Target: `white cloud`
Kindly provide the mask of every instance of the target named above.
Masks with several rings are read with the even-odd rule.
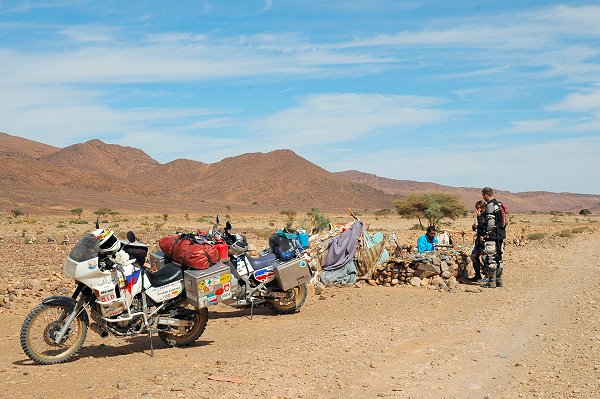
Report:
[[[306,98],[296,107],[278,112],[273,115],[250,124],[251,129],[260,134],[264,134],[270,138],[275,137],[292,146],[341,142],[376,133],[380,130],[389,128],[404,129],[436,123],[451,116],[450,112],[435,108],[443,103],[441,99],[431,97],[344,93],[315,94]]]
[[[600,166],[600,137],[563,140],[540,144],[497,146],[441,146],[417,149],[383,149],[375,152],[357,152],[352,156],[345,157],[341,154],[331,158],[324,154],[312,154],[311,159],[318,159],[321,165],[331,171],[355,169],[391,178],[433,182],[454,186],[477,187],[490,186],[511,191],[533,191],[537,190],[574,192],[600,194],[600,181],[597,177]]]
[[[85,91],[53,86],[38,86],[0,85],[0,127],[2,131],[26,137],[49,144],[60,146],[69,145],[82,139],[93,138],[101,138],[106,135],[123,134],[142,129],[153,130],[156,123],[161,124],[166,131],[172,126],[184,127],[189,125],[190,130],[227,125],[226,118],[214,116],[222,113],[215,109],[195,108],[130,108],[124,109],[114,108],[104,104],[103,100],[107,94],[99,91]]]
[[[543,120],[527,120],[513,121],[510,123],[514,126],[510,131],[516,133],[539,132],[547,132],[553,129],[560,125],[561,119],[545,119]]]
[[[550,106],[548,110],[555,111],[560,111],[581,112],[597,110],[600,110],[600,87],[596,86],[591,88],[583,90],[567,95],[563,101],[559,103]]]
[[[146,42],[134,44],[113,40],[100,47],[97,42],[110,40],[110,30],[92,26],[95,31],[85,36],[86,26],[62,30],[72,39],[72,44],[85,42],[86,46],[78,50],[63,51],[62,48],[40,52],[0,49],[3,62],[0,66],[0,72],[6,81],[17,83],[53,84],[70,83],[124,83],[197,81],[230,77],[262,76],[295,74],[306,75],[322,74],[335,67],[342,71],[346,69],[361,68],[365,65],[394,62],[392,58],[375,56],[362,52],[353,54],[328,50],[316,45],[301,42],[293,35],[254,35],[212,40],[203,35],[193,35],[176,33],[149,36]]]

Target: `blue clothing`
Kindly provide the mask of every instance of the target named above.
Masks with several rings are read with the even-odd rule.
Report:
[[[433,251],[434,249],[434,244],[438,244],[438,239],[437,235],[431,240],[428,238],[426,234],[424,234],[418,239],[417,244],[417,252],[422,253],[422,252]]]

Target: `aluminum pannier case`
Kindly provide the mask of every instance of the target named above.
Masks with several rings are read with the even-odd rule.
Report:
[[[286,262],[278,262],[275,266],[275,275],[280,289],[286,291],[297,286],[310,281],[311,277],[311,272],[307,261],[304,256],[296,258]]]

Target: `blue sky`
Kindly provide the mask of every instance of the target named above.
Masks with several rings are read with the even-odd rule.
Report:
[[[257,0],[233,1],[0,1],[0,131],[61,147],[95,138],[108,142],[140,148],[163,164],[179,157],[214,163],[228,156],[286,148],[330,171],[355,169],[391,178],[430,181],[455,186],[479,187],[490,186],[515,192],[543,190],[600,194],[600,6],[599,2],[502,1],[299,1]]]

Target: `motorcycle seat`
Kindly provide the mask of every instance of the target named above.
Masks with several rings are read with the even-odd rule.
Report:
[[[153,287],[158,287],[183,279],[183,273],[181,267],[174,263],[167,263],[161,268],[157,271],[153,273],[147,273],[147,276]]]
[[[253,257],[247,256],[247,258],[254,270],[259,270],[266,267],[270,266],[276,262],[276,256],[272,253],[268,253],[257,257]]]

